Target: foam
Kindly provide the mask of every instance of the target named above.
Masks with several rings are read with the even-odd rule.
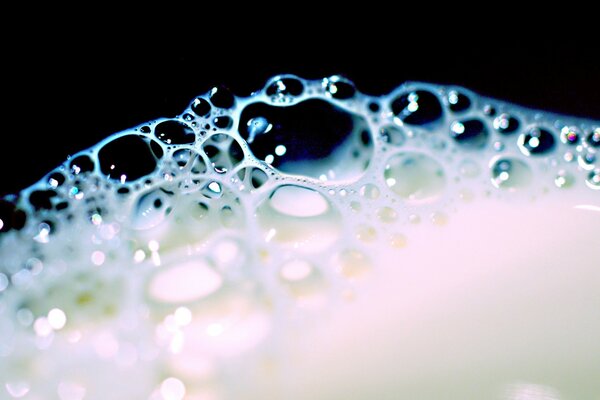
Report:
[[[598,395],[600,389],[592,377],[600,366],[586,356],[600,354],[597,346],[584,347],[580,341],[600,335],[600,325],[593,320],[599,278],[591,260],[598,258],[600,167],[597,163],[600,122],[528,109],[478,95],[465,88],[410,82],[383,96],[366,96],[342,76],[311,80],[282,74],[248,97],[236,97],[222,86],[196,98],[178,117],[153,120],[107,138],[96,146],[73,155],[36,184],[0,201],[0,392],[9,398],[101,399],[112,398],[189,399],[316,398],[440,398],[451,392],[458,398],[501,396],[511,399],[532,387],[549,398]],[[566,327],[546,318],[542,299],[547,299],[557,314],[572,322]],[[515,342],[510,330],[525,326],[540,334]],[[568,346],[573,350],[564,366],[545,367],[544,357],[559,361]],[[577,288],[587,300],[573,298],[569,277],[577,277]],[[512,375],[504,368],[512,356],[517,365]],[[481,328],[477,323],[498,324],[498,330]],[[496,339],[497,351],[484,348]],[[529,288],[539,299],[530,304]],[[495,279],[509,286],[493,287]],[[503,306],[516,310],[512,317]],[[372,329],[383,332],[370,338]]]

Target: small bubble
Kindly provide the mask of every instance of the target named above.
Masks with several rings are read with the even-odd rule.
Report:
[[[494,119],[493,124],[494,129],[495,129],[502,134],[509,134],[515,132],[519,127],[519,121],[514,117],[508,114],[504,113]]]
[[[206,116],[210,113],[211,109],[209,102],[202,98],[196,98],[192,103],[191,110],[197,115],[201,117],[205,117]]]
[[[595,170],[590,171],[587,177],[586,182],[587,186],[595,190],[600,190],[600,168],[593,169]]]
[[[581,154],[578,155],[577,160],[580,167],[585,170],[592,170],[594,167],[596,160],[596,154],[591,151],[588,151],[587,153]]]
[[[600,147],[600,128],[596,128],[591,132],[590,132],[586,138],[586,141],[588,145],[594,148],[596,148]]]
[[[465,95],[455,90],[451,90],[448,94],[447,99],[449,106],[450,110],[456,113],[461,112],[467,110],[471,106],[471,102],[469,98]]]
[[[420,223],[421,222],[421,218],[419,215],[415,214],[411,214],[408,218],[408,219],[410,223],[415,225]]]
[[[192,128],[182,122],[174,120],[166,120],[156,125],[154,129],[154,134],[158,139],[167,144],[187,144],[194,143],[196,139],[196,136]]]
[[[379,189],[376,185],[372,184],[366,184],[361,187],[359,191],[360,195],[366,198],[367,199],[374,200],[380,197],[380,191]]]
[[[323,86],[325,90],[327,95],[337,99],[343,100],[351,98],[356,94],[356,90],[353,83],[347,79],[339,76],[331,76],[333,77],[323,79]]]
[[[495,187],[505,189],[514,190],[528,186],[532,180],[532,172],[529,166],[524,162],[515,158],[498,158],[493,163],[491,167],[492,182]]]
[[[451,126],[451,136],[458,144],[466,148],[481,148],[486,145],[489,134],[483,122],[478,119],[467,119],[469,120],[454,121]]]
[[[222,85],[215,87],[210,91],[210,100],[212,104],[216,107],[226,109],[232,108],[235,103],[235,98],[229,89]]]
[[[390,235],[390,244],[393,248],[397,248],[398,249],[406,247],[407,243],[407,239],[405,235],[397,233]]]
[[[395,221],[397,219],[398,215],[396,211],[393,208],[389,207],[383,207],[377,210],[377,216],[379,220],[385,223],[391,223]]]
[[[376,240],[377,236],[377,232],[375,228],[371,226],[367,225],[359,225],[356,231],[356,238],[366,243],[370,243]]]
[[[71,160],[70,165],[70,169],[73,174],[77,175],[86,173],[94,171],[95,167],[95,164],[89,156],[85,155],[80,155],[82,156],[78,156]]]
[[[575,156],[572,151],[568,151],[564,153],[563,157],[564,161],[568,162],[572,162],[575,158]]]
[[[542,155],[548,153],[554,148],[555,142],[554,136],[546,129],[536,127],[531,129],[526,133],[524,133],[519,136],[518,144],[522,153],[526,155]]]
[[[266,93],[269,96],[277,96],[281,97],[290,96],[298,96],[302,94],[304,90],[304,86],[301,81],[297,78],[288,76],[289,77],[278,77],[274,78],[271,82],[267,84]]]
[[[438,211],[431,214],[430,218],[434,225],[441,226],[445,226],[448,222],[448,217],[445,213],[441,212]]]
[[[485,104],[483,108],[483,112],[486,116],[491,117],[495,116],[497,111],[496,112],[496,108],[489,104]]]
[[[213,121],[214,126],[217,128],[227,130],[225,129],[230,129],[233,125],[233,120],[231,117],[227,116],[220,116],[214,118]]]
[[[406,141],[406,136],[404,132],[400,127],[393,125],[387,125],[379,128],[379,134],[382,141],[389,144],[396,146],[402,146]]]
[[[384,172],[385,182],[389,188],[403,199],[410,203],[420,203],[432,201],[441,195],[446,184],[444,172],[440,164],[432,158],[424,154],[411,152],[409,153],[399,153],[393,156],[387,161]]]
[[[355,278],[363,275],[372,268],[371,262],[365,254],[358,250],[344,250],[338,254],[336,259],[338,268],[341,274],[348,278]]]
[[[580,134],[577,128],[573,127],[566,126],[561,129],[560,136],[560,138],[562,142],[570,145],[575,145],[579,142],[580,138]]]
[[[406,124],[413,125],[425,125],[436,121],[441,118],[443,111],[439,99],[431,92],[424,90],[416,90],[401,95],[397,97],[392,101],[390,106],[393,113],[399,120]]]
[[[555,177],[554,181],[555,185],[559,188],[568,188],[574,185],[574,177],[568,172],[564,170],[560,170]]]

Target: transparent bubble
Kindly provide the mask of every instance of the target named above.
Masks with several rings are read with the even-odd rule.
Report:
[[[443,168],[436,160],[422,153],[404,152],[406,153],[399,153],[389,158],[385,166],[384,175],[387,186],[396,194],[404,200],[410,203],[416,204],[435,200],[442,194],[446,184],[446,180]]]
[[[518,143],[519,147],[523,154],[528,155],[543,155],[552,151],[555,145],[555,140],[553,134],[547,129],[535,127],[531,129],[526,133],[524,133],[519,136]]]
[[[586,181],[587,186],[595,190],[600,190],[600,168],[596,168],[588,173]]]
[[[521,189],[528,186],[531,182],[533,178],[533,174],[528,164],[521,160],[513,157],[502,157],[494,160],[491,165],[491,176],[492,184],[496,187],[502,189],[514,190]]]

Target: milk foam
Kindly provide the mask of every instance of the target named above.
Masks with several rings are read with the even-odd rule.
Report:
[[[600,336],[597,318],[600,246],[596,233],[600,227],[600,166],[596,160],[600,141],[600,122],[542,112],[483,97],[465,88],[411,82],[379,97],[361,94],[352,83],[339,75],[315,81],[282,74],[248,97],[236,97],[222,86],[198,97],[177,117],[158,119],[116,134],[70,158],[36,184],[0,201],[0,398],[62,399],[147,398],[151,399],[356,398],[452,398],[557,399],[597,395],[600,349],[593,339]]]

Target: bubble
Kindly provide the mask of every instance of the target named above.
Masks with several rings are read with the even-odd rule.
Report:
[[[167,144],[187,144],[194,143],[196,139],[196,136],[192,128],[182,122],[174,120],[167,120],[157,124],[154,128],[154,134],[158,139]]]
[[[359,191],[360,195],[367,199],[372,200],[374,200],[380,197],[380,192],[381,194],[379,187],[373,184],[366,184],[361,187]]]
[[[355,278],[363,276],[372,269],[372,264],[369,258],[361,251],[353,249],[346,249],[337,254],[335,262],[340,273],[347,278]]]
[[[159,155],[154,152],[150,147],[147,141],[140,136],[134,135],[125,135],[112,140],[107,143],[98,151],[98,158],[101,172],[110,179],[118,181],[122,183],[134,181],[143,177],[153,172],[157,165],[156,159]]]
[[[318,192],[308,188],[292,185],[284,185],[275,189],[268,198],[259,205],[256,211],[256,216],[264,234],[264,239],[266,243],[274,241],[286,247],[305,252],[314,252],[322,250],[330,246],[338,240],[341,234],[341,215],[328,199]]]
[[[132,226],[136,229],[144,230],[152,228],[162,223],[172,210],[172,194],[163,189],[154,189],[147,193],[141,195],[137,201],[132,214]]]
[[[376,229],[372,226],[366,224],[362,224],[357,227],[356,232],[356,238],[361,241],[365,243],[370,243],[374,242],[377,238],[377,233]]]
[[[574,145],[578,143],[581,135],[576,127],[572,127],[566,126],[561,129],[560,138],[562,142],[570,145]]]
[[[24,211],[17,208],[15,204],[4,199],[0,199],[0,233],[8,232],[12,229],[20,230],[24,227],[26,220],[26,215]]]
[[[89,156],[85,155],[81,155],[72,159],[70,163],[70,169],[72,173],[76,175],[90,172],[94,171],[95,167],[95,163]],[[56,185],[58,187],[58,180]]]
[[[437,96],[426,90],[416,90],[401,95],[392,100],[390,106],[394,115],[404,123],[410,125],[425,125],[436,121],[440,119],[442,115],[442,108]]]
[[[589,170],[593,169],[596,162],[596,155],[594,152],[590,151],[586,151],[585,153],[582,153],[578,155],[577,160],[580,167],[584,170]]]
[[[235,103],[235,99],[233,95],[229,89],[222,85],[215,87],[210,91],[210,101],[214,106],[218,108],[227,109],[232,108]]]
[[[526,133],[524,133],[519,136],[518,144],[522,153],[526,155],[541,155],[549,153],[554,148],[555,142],[554,136],[546,129],[536,127],[531,129]]]
[[[516,132],[519,128],[520,125],[518,120],[514,117],[506,113],[502,113],[494,119],[493,124],[494,129],[503,134],[510,134]]]
[[[400,127],[393,125],[387,125],[380,128],[379,133],[381,138],[383,142],[396,146],[402,146],[406,141],[406,136],[404,132]]]
[[[471,102],[468,96],[455,90],[451,90],[447,95],[447,99],[450,110],[456,113],[459,113],[465,111],[470,108]]]
[[[433,224],[439,226],[443,226],[447,224],[448,222],[448,216],[444,213],[439,211],[435,211],[437,212],[432,213],[430,217]]]
[[[587,176],[586,183],[589,188],[596,190],[600,190],[600,168],[595,168],[597,169],[591,170]]]
[[[531,183],[533,176],[532,172],[529,166],[523,161],[513,157],[502,157],[494,160],[491,164],[491,179],[494,186],[501,189],[515,190],[525,188]]]
[[[398,213],[393,208],[389,207],[383,207],[377,210],[377,216],[380,221],[386,223],[392,223],[397,220],[398,216]]]
[[[53,190],[34,190],[29,195],[29,202],[35,210],[49,210],[53,208],[53,198],[57,197],[57,192]]]
[[[208,101],[202,98],[196,98],[192,103],[191,108],[193,112],[197,115],[201,117],[205,117],[208,116],[211,110],[211,106]]]
[[[296,258],[287,261],[282,264],[279,270],[279,279],[291,295],[300,298],[314,295],[320,293],[325,287],[325,282],[323,276],[311,262],[303,259]]]
[[[196,259],[173,264],[160,269],[152,277],[148,284],[147,291],[149,297],[155,301],[163,303],[174,304],[181,304],[190,303],[205,298],[219,290],[223,284],[223,279],[204,259]]]
[[[405,248],[407,245],[407,241],[408,243],[407,237],[403,234],[395,233],[390,236],[390,245],[394,248],[398,249]]]
[[[559,188],[567,188],[572,187],[575,181],[573,175],[568,172],[564,170],[560,170],[556,175],[554,179],[555,186]]]
[[[340,76],[331,76],[333,77],[323,79],[323,86],[327,95],[337,99],[343,100],[352,98],[356,94],[356,90],[353,83],[347,79]]]
[[[53,172],[48,176],[47,181],[51,189],[55,189],[63,185],[66,179],[64,174],[60,172]]]
[[[303,93],[304,89],[304,85],[300,80],[295,77],[289,76],[280,76],[274,78],[267,84],[265,93],[269,96],[279,96],[283,97],[288,96],[299,96]]]
[[[594,148],[596,148],[600,147],[600,128],[596,128],[591,132],[590,132],[586,138],[586,141],[588,145]]]
[[[403,152],[394,155],[387,160],[384,173],[385,180],[387,185],[392,191],[410,204],[416,204],[429,202],[438,198],[442,193],[446,184],[445,174],[440,164],[432,158],[422,153],[410,152]]]
[[[258,189],[265,185],[269,179],[267,173],[261,169],[256,167],[247,167],[240,169],[237,173],[237,178],[234,178],[234,182],[239,183],[239,190],[243,190],[250,191],[254,189]]]
[[[478,149],[483,147],[487,144],[488,136],[489,136],[488,131],[482,121],[478,119],[466,119],[468,120],[455,121],[451,126],[451,136],[458,144],[466,148]]]
[[[366,151],[361,143],[361,134],[368,131],[368,124],[364,118],[350,113],[322,100],[307,100],[298,104],[285,107],[273,106],[262,103],[254,103],[245,107],[240,117],[239,128],[241,136],[246,140],[254,156],[265,161],[285,173],[301,175],[317,178],[323,176],[327,179],[339,179],[355,177],[364,171],[365,164],[370,158],[372,150]],[[353,161],[352,153],[359,155],[355,162],[346,164],[344,169],[339,168],[341,160]],[[279,156],[275,150],[280,146],[286,147],[285,153]]]
[[[225,173],[230,170],[232,170],[244,158],[244,154],[240,144],[233,138],[225,134],[216,134],[209,137],[204,143],[202,148],[213,168],[218,173]]]
[[[214,126],[217,128],[226,130],[231,128],[233,126],[234,122],[232,118],[228,116],[221,116],[213,118],[213,122]]]

